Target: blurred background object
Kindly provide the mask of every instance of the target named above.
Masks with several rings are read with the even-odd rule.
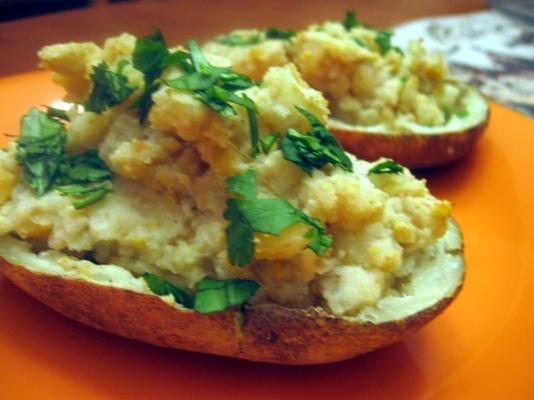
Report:
[[[0,21],[4,21],[41,14],[46,13],[87,6],[91,4],[91,0],[9,0],[0,0]]]
[[[398,46],[406,47],[409,41],[422,37],[427,50],[443,52],[452,75],[461,80],[471,83],[487,96],[498,102],[534,118],[534,31],[494,10],[478,12],[451,16],[429,18],[408,22],[396,27],[394,40]]]
[[[523,24],[530,29],[534,31],[534,0],[488,0],[488,4],[493,8],[508,17]]]

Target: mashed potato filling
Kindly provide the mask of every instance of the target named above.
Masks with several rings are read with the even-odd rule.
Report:
[[[36,254],[32,260],[38,264],[61,261],[59,273],[82,268],[97,281],[99,268],[104,275],[109,271],[132,290],[143,291],[147,287],[137,277],[148,271],[186,288],[193,288],[204,277],[226,279],[235,277],[255,280],[262,286],[251,303],[272,303],[301,308],[319,306],[338,316],[356,317],[374,307],[389,309],[383,299],[392,295],[406,299],[412,295],[405,276],[424,273],[416,259],[431,259],[446,247],[444,236],[448,226],[450,203],[437,199],[430,194],[423,180],[417,180],[407,169],[401,174],[368,174],[374,164],[351,157],[353,173],[330,165],[307,173],[284,157],[278,148],[252,158],[249,152],[250,143],[246,114],[240,108],[236,117],[224,118],[189,93],[162,85],[152,96],[154,102],[145,125],[140,124],[136,112],[123,103],[100,114],[84,112],[75,107],[69,110],[67,149],[71,154],[94,147],[113,173],[113,191],[100,201],[82,209],[75,209],[69,199],[53,190],[39,197],[22,180],[14,143],[0,153],[0,223],[1,247],[26,246]],[[285,199],[293,206],[324,223],[333,240],[331,248],[321,257],[307,247],[306,227],[297,223],[286,228],[278,236],[255,233],[256,254],[250,265],[242,268],[231,265],[228,259],[225,230],[228,224],[223,215],[228,194],[225,188],[227,177],[250,169],[256,172],[258,197]],[[243,91],[256,104],[260,136],[293,128],[305,133],[310,125],[294,105],[307,109],[325,123],[329,113],[326,100],[321,93],[308,85],[293,64],[268,68],[260,83]],[[133,37],[125,34],[108,40],[103,48],[87,43],[49,46],[41,51],[42,64],[53,72],[55,79],[67,89],[71,98],[87,97],[91,87],[87,85],[88,71],[105,58],[111,66],[131,57]],[[132,84],[139,85],[139,73],[128,64],[123,70]],[[171,69],[166,74],[179,77],[180,71]],[[27,241],[28,245],[20,245],[19,238]]]
[[[323,93],[330,103],[331,117],[351,125],[370,128],[379,132],[413,132],[422,129],[427,133],[434,133],[433,128],[441,132],[444,126],[452,122],[451,131],[458,125],[464,126],[471,115],[469,93],[466,87],[450,79],[446,65],[440,53],[427,53],[421,40],[412,41],[404,52],[391,44],[391,32],[375,30],[360,24],[348,28],[338,21],[311,25],[286,41],[268,39],[246,46],[227,45],[211,41],[204,46],[206,50],[230,59],[235,69],[259,78],[269,66],[281,66],[284,59],[296,65],[305,81],[312,87]],[[261,31],[233,31],[232,35],[260,35]],[[270,56],[258,61],[254,54],[264,52]],[[477,103],[484,103],[483,98]],[[474,110],[478,118],[479,112]]]

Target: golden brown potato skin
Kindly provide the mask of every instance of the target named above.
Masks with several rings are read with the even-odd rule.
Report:
[[[444,165],[460,158],[467,154],[473,147],[482,134],[489,120],[489,116],[478,125],[461,132],[446,132],[439,134],[426,135],[414,133],[399,134],[383,133],[371,133],[363,131],[352,130],[339,126],[333,120],[328,126],[331,131],[338,139],[344,149],[367,161],[374,161],[381,157],[389,158],[411,169],[422,169]]]
[[[273,305],[264,305],[204,315],[186,309],[180,310],[162,301],[159,297],[90,283],[80,280],[35,273],[21,266],[12,264],[0,258],[0,270],[20,288],[57,311],[84,324],[115,334],[161,346],[278,364],[316,364],[338,361],[371,351],[400,340],[423,326],[440,313],[456,296],[460,290],[461,284],[453,295],[422,311],[403,320],[380,324],[362,323],[351,323],[344,319],[330,316],[320,309],[299,310]]]

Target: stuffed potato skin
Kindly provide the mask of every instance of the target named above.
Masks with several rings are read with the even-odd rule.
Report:
[[[377,323],[359,321],[352,319],[332,316],[320,307],[297,309],[271,304],[244,307],[211,314],[201,314],[167,302],[155,295],[123,289],[56,274],[41,273],[0,257],[0,271],[15,284],[32,296],[64,315],[86,325],[111,333],[159,346],[212,354],[268,363],[301,365],[328,363],[342,360],[392,344],[420,329],[443,311],[460,292],[464,276],[464,260],[461,254],[461,239],[457,226],[451,225],[459,241],[447,254],[456,256],[455,261],[461,272],[453,292],[439,299],[435,303],[404,318]],[[438,264],[448,262],[443,256],[435,259]]]

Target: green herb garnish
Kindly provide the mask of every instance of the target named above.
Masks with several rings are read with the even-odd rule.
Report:
[[[261,137],[260,142],[260,147],[262,151],[264,154],[268,154],[281,136],[281,134],[277,132],[273,132],[265,135]]]
[[[244,304],[247,300],[253,296],[259,287],[257,282],[249,280],[238,279],[218,280],[209,278],[205,278],[200,281],[194,294],[187,290],[179,287],[154,274],[148,273],[144,273],[143,278],[153,293],[161,296],[172,295],[176,302],[187,308],[192,309],[200,313],[205,314],[223,311],[232,307]]]
[[[260,285],[256,282],[251,280],[236,279],[220,280],[205,278],[198,284],[194,300],[194,307],[195,311],[204,314],[219,312],[235,306],[242,305],[255,294]]]
[[[404,173],[404,168],[400,165],[391,160],[387,160],[377,164],[368,170],[368,175],[373,174],[400,174]]]
[[[221,44],[229,46],[234,47],[250,46],[258,44],[262,41],[262,37],[259,33],[247,34],[234,33],[230,33],[230,34],[222,36],[217,37],[214,41]]]
[[[192,40],[187,43],[188,53],[183,53],[180,64],[186,73],[176,79],[163,81],[169,87],[179,90],[188,90],[193,92],[195,97],[224,117],[229,117],[238,115],[232,104],[236,104],[246,109],[248,119],[251,142],[251,155],[256,156],[259,152],[259,136],[257,122],[257,112],[254,102],[244,94],[238,95],[235,91],[246,89],[254,85],[253,81],[245,75],[235,73],[229,68],[217,67],[210,64],[204,56],[197,42]]]
[[[65,129],[62,123],[33,107],[28,114],[23,117],[20,135],[17,141],[17,161],[23,166],[23,179],[41,196],[53,188],[57,189],[61,194],[73,197],[73,207],[78,208],[83,208],[101,199],[111,191],[110,185],[111,173],[94,149],[76,156],[68,158],[65,151],[66,135]]]
[[[23,166],[23,178],[26,183],[37,192],[38,197],[43,195],[54,186],[61,172],[65,159],[65,151],[66,133],[63,124],[55,119],[49,117],[35,108],[33,108],[22,118],[20,135],[17,141],[17,151],[16,155],[17,161]]]
[[[253,259],[255,250],[254,233],[263,233],[273,235],[278,235],[285,229],[293,224],[302,223],[310,226],[310,230],[304,236],[310,239],[308,247],[318,255],[322,255],[332,243],[332,239],[326,232],[326,228],[319,220],[309,217],[286,200],[280,199],[257,199],[256,194],[256,177],[254,171],[250,170],[243,174],[230,177],[227,182],[227,192],[239,195],[240,198],[232,198],[227,201],[227,207],[224,213],[224,218],[231,222],[226,230],[227,238],[227,252],[231,264],[242,267],[250,263]]]
[[[343,25],[347,31],[360,25],[360,22],[357,20],[355,11],[353,10],[348,10],[345,15],[344,22],[343,20]]]
[[[366,44],[362,39],[358,38],[353,38],[353,41],[361,47],[362,47],[366,48],[367,46]]]
[[[125,101],[135,89],[128,83],[127,77],[118,72],[111,71],[105,62],[101,62],[100,64],[93,67],[93,72],[90,76],[93,83],[93,87],[88,100],[85,105],[85,109],[90,112],[101,113],[111,107],[119,104]]]
[[[379,48],[382,56],[391,50],[397,51],[400,55],[404,54],[402,50],[397,46],[393,46],[391,42],[394,32],[390,30],[380,30],[376,32],[375,41]]]
[[[277,28],[271,27],[270,27],[265,30],[265,35],[267,39],[274,39],[289,40],[296,35],[296,32],[292,30],[281,30]]]
[[[306,173],[311,174],[313,169],[319,169],[330,163],[347,171],[352,171],[353,167],[350,159],[346,154],[335,138],[319,120],[319,119],[309,112],[297,106],[297,110],[307,119],[312,128],[307,133],[303,134],[294,129],[290,128],[280,143],[280,147],[286,160],[293,162],[303,169]]]
[[[152,292],[158,295],[163,296],[168,295],[172,295],[177,303],[181,304],[187,308],[193,308],[194,300],[194,295],[185,289],[177,287],[169,282],[158,276],[150,273],[146,273],[142,276]]]

